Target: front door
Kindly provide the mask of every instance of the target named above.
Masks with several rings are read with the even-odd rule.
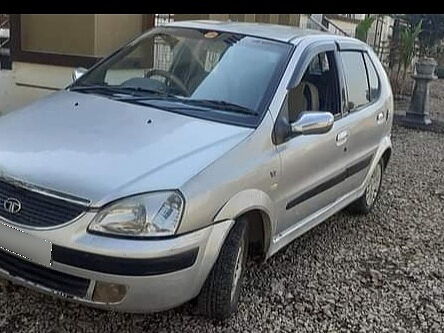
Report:
[[[279,185],[279,196],[278,201],[280,211],[277,232],[282,234],[303,220],[347,193],[343,183],[347,162],[347,143],[349,132],[349,124],[342,116],[343,103],[341,98],[342,82],[338,74],[338,60],[336,45],[332,42],[331,51],[325,51],[325,46],[320,53],[311,54],[312,59],[306,69],[299,83],[289,90],[279,117],[286,117],[290,123],[296,120],[301,111],[327,111],[333,113],[335,120],[333,127],[328,133],[313,135],[301,135],[289,138],[276,146],[281,158],[282,173]]]

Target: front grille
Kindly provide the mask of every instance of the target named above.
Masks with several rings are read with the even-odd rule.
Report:
[[[81,297],[85,297],[91,280],[71,275],[47,268],[27,261],[7,253],[4,251],[0,251],[0,269],[7,271],[11,276],[18,277],[50,289],[61,292],[68,295]]]
[[[86,208],[84,205],[49,196],[29,189],[5,182],[0,179],[0,216],[5,218],[10,221],[18,224],[35,227],[50,227],[65,223],[77,217],[84,212]],[[19,201],[21,205],[20,211],[14,214],[9,212],[5,209],[5,201],[12,198]]]

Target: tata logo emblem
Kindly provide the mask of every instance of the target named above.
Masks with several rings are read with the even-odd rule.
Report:
[[[22,208],[21,203],[20,201],[14,198],[9,198],[4,201],[3,206],[4,210],[10,213],[11,214],[17,214],[21,209]]]

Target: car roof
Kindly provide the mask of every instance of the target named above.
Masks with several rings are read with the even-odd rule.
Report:
[[[290,42],[294,39],[301,37],[312,35],[323,35],[331,37],[336,35],[316,30],[299,28],[299,27],[262,23],[237,22],[227,21],[201,20],[194,20],[192,21],[174,21],[176,22],[166,24],[167,27],[181,27],[203,29],[236,33],[281,41],[284,42]]]

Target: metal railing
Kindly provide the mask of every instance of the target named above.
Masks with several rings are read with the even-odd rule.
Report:
[[[4,27],[9,28],[9,15],[7,14],[0,14],[0,27]]]
[[[9,16],[6,14],[0,14],[0,49],[4,47],[9,43],[10,37],[9,20]]]
[[[10,51],[9,47],[10,39],[10,32],[9,15],[5,14],[0,14],[0,68],[3,68],[5,65],[4,64],[6,60],[6,63],[10,63]],[[6,65],[6,68],[10,67],[8,66],[10,65]]]
[[[323,17],[323,22],[320,22],[315,19],[311,16],[310,17],[309,15],[308,20],[313,23],[321,30],[326,32],[330,32],[341,35],[345,36],[349,36],[349,34],[348,34],[330,20],[325,17]]]
[[[350,35],[342,29],[336,24],[326,17],[324,15],[322,24],[325,25],[328,30],[329,31],[335,34],[341,35],[343,36],[350,37]]]
[[[366,40],[367,44],[371,46],[383,65],[388,67],[390,59],[390,53],[394,50],[391,50],[390,41],[394,36],[394,28],[393,23],[386,22],[384,17],[380,15],[377,15],[373,23]]]
[[[372,46],[375,52],[382,61],[386,52],[386,48],[383,44],[383,35],[384,25],[388,25],[387,24],[382,17],[377,17],[373,23],[374,27],[375,25],[374,37],[372,41],[367,40],[368,44]]]

